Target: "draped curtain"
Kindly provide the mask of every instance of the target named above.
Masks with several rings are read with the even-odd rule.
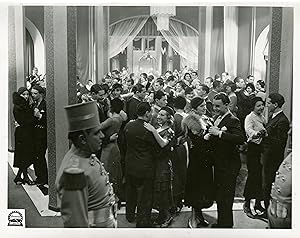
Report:
[[[182,65],[190,67],[197,70],[198,64],[198,32],[192,28],[180,22],[173,20],[171,17],[169,21],[170,26],[169,27],[169,31],[162,30],[160,31],[163,36],[171,46],[181,57]],[[154,18],[155,25],[158,21]]]
[[[150,16],[140,16],[142,17],[133,18],[126,20],[114,25],[110,26],[109,31],[110,32],[109,37],[109,47],[108,52],[109,58],[111,58],[117,55],[127,47],[139,33],[147,21],[149,17]]]
[[[230,7],[225,6],[224,9],[224,55],[225,71],[229,73],[229,74],[232,78],[236,77],[237,73],[237,61],[238,39],[238,8],[236,7],[228,6]]]
[[[216,74],[217,73],[221,74],[225,70],[224,63],[224,7],[222,6],[217,6],[212,9],[213,14],[212,27],[211,38],[211,42],[210,61],[210,75],[212,76]]]

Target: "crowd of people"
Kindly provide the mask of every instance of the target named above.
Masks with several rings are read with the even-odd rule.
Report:
[[[241,166],[240,153],[246,153],[248,174],[244,195],[245,199],[244,211],[248,217],[261,219],[280,218],[280,223],[270,222],[271,227],[289,227],[291,215],[291,191],[283,186],[290,186],[291,158],[284,166],[281,164],[284,158],[290,124],[282,109],[284,98],[278,92],[266,95],[264,80],[255,80],[251,74],[245,80],[241,77],[231,78],[227,72],[200,80],[196,71],[185,68],[182,72],[168,71],[159,77],[143,73],[137,76],[124,69],[120,72],[115,70],[108,74],[98,83],[89,82],[84,86],[77,77],[77,93],[78,103],[66,108],[69,124],[69,138],[73,144],[63,161],[56,180],[57,189],[61,200],[61,210],[67,227],[116,227],[116,210],[121,201],[126,201],[126,219],[130,222],[136,222],[136,227],[168,227],[184,206],[192,207],[192,214],[186,224],[191,228],[203,227],[230,228],[234,226],[232,208],[235,194],[236,182]],[[20,89],[13,95],[22,101],[22,115],[28,115],[29,120],[24,123],[14,114],[19,125],[17,131],[40,128],[47,109],[38,108],[41,103],[29,101],[30,95],[37,101],[36,92],[40,93],[40,86],[33,86],[30,92],[27,88]],[[26,172],[30,162],[35,161],[36,175],[42,184],[46,181],[46,177],[42,179],[41,170],[45,176],[44,151],[47,147],[44,143],[32,152],[34,158],[20,166],[16,181],[27,181]],[[211,207],[216,201],[218,216],[216,224],[208,224],[202,213],[202,209]],[[16,129],[16,138],[21,144],[29,141],[18,134]],[[151,216],[151,209],[158,209],[159,215],[153,220]],[[76,178],[83,173],[87,179],[81,180]],[[16,145],[15,159],[21,153]],[[250,199],[255,199],[255,206],[251,207]],[[21,180],[21,172],[25,176]],[[79,209],[72,214],[74,208]],[[42,124],[44,130],[47,124]],[[280,175],[280,181],[275,182]],[[17,109],[18,104],[14,102]]]

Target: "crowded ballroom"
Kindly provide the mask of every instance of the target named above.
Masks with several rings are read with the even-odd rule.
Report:
[[[155,229],[178,228],[189,230],[213,229],[292,229],[292,109],[294,8],[285,6],[208,6],[192,5],[144,5],[126,6],[110,5],[77,6],[73,5],[16,5],[7,7],[8,39],[8,140],[7,209],[23,210],[26,217],[25,228],[149,228]]]

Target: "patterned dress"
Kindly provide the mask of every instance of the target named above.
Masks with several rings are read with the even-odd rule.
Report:
[[[173,175],[173,171],[171,159],[172,155],[172,149],[174,138],[174,132],[171,128],[167,128],[160,130],[160,127],[158,130],[160,136],[169,141],[168,145],[160,149],[157,154],[156,165],[155,177],[154,194],[154,208],[163,209],[170,209],[173,205],[172,185]]]

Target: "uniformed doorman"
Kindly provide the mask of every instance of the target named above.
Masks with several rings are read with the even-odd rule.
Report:
[[[65,227],[96,227],[113,228],[117,227],[116,210],[116,199],[107,173],[103,165],[94,153],[100,149],[104,136],[100,129],[100,125],[96,102],[85,103],[72,105],[65,107],[69,126],[69,130],[68,137],[72,143],[71,149],[66,154],[62,162],[56,178],[56,186],[58,194],[58,199],[61,213]]]

